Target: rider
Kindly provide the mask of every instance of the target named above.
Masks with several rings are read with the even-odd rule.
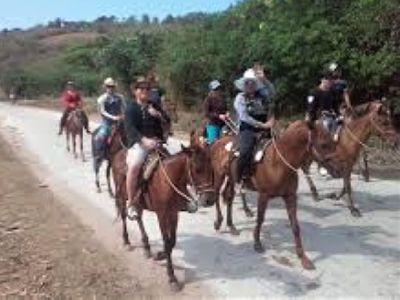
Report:
[[[80,94],[76,89],[74,81],[68,81],[66,85],[66,90],[62,93],[61,98],[62,105],[64,106],[64,111],[62,117],[60,121],[59,132],[58,134],[61,135],[66,122],[68,116],[70,112],[78,108],[82,108],[82,100]],[[82,118],[83,125],[89,135],[90,134],[88,118],[85,112],[82,110]]]
[[[123,115],[125,104],[123,96],[117,93],[116,92],[116,83],[113,78],[108,77],[104,82],[105,93],[100,96],[97,101],[99,110],[102,120],[99,128],[96,134],[95,140],[96,142],[96,148],[101,151],[102,156],[107,146],[107,140],[111,133],[112,126],[117,123],[123,120]]]
[[[344,101],[345,105],[347,109],[352,110],[352,104],[351,104],[347,81],[342,78],[342,73],[337,63],[334,62],[329,65],[328,69],[331,75],[332,79],[332,89],[335,95],[338,99],[337,100],[340,104]]]
[[[159,107],[163,107],[164,103],[165,94],[164,90],[160,87],[156,76],[153,72],[150,72],[147,77],[147,79],[150,85],[149,97],[149,101],[153,103],[158,105]]]
[[[225,125],[225,122],[229,116],[227,104],[222,95],[221,89],[222,87],[221,83],[217,80],[214,80],[209,83],[209,93],[203,103],[203,108],[205,116],[208,121],[206,127],[206,136],[208,144],[211,144],[221,136],[222,127]]]
[[[127,204],[130,211],[130,215],[133,215],[137,201],[136,197],[142,166],[146,159],[149,152],[159,147],[163,137],[163,132],[161,124],[162,112],[156,109],[154,105],[149,100],[149,94],[151,87],[151,83],[144,77],[139,77],[136,81],[131,84],[132,99],[128,101],[125,113],[125,129],[128,151],[126,161],[128,166],[126,183],[127,187],[128,200]]]
[[[239,124],[239,156],[237,164],[235,190],[237,194],[240,193],[243,180],[250,175],[253,151],[256,143],[256,133],[263,131],[269,132],[275,126],[274,107],[272,98],[266,97],[261,92],[267,87],[263,84],[266,80],[263,72],[256,68],[246,70],[242,78],[235,81],[235,86],[241,91],[236,97],[234,103],[234,107],[238,117]]]

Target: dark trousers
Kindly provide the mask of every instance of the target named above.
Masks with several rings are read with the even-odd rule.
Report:
[[[73,111],[75,109],[73,108],[67,107],[64,111],[61,118],[60,123],[60,132],[62,131],[63,127],[64,127],[68,117],[69,113]],[[85,112],[83,110],[82,113],[82,122],[84,127],[88,132],[89,130],[89,123],[88,118]]]
[[[239,150],[240,154],[237,163],[237,173],[236,182],[240,182],[245,177],[250,176],[251,168],[252,164],[253,152],[256,142],[256,131],[249,129],[240,129],[238,136],[239,146]]]

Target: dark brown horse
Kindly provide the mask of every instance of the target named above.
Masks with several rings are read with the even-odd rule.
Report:
[[[296,247],[296,251],[305,269],[313,269],[314,265],[308,258],[305,253],[302,246],[300,234],[300,230],[297,219],[297,199],[298,177],[297,170],[311,157],[317,160],[329,170],[331,174],[338,176],[340,171],[337,166],[332,164],[330,155],[335,149],[335,144],[330,135],[322,126],[318,125],[311,131],[305,121],[296,121],[287,128],[278,139],[274,140],[272,145],[266,150],[262,159],[255,168],[255,170],[250,180],[246,184],[246,188],[253,190],[258,192],[257,219],[257,224],[254,231],[254,247],[257,252],[263,252],[263,247],[260,240],[260,232],[267,206],[270,200],[275,197],[282,197],[285,203],[290,223],[294,236]],[[223,174],[221,171],[214,179],[215,185],[222,184],[226,175],[228,179],[224,194],[228,207],[227,222],[232,231],[236,231],[232,221],[232,204],[234,196],[233,174],[234,168],[227,156],[225,148],[227,144],[233,138],[227,137],[220,140],[216,141],[211,154],[215,164],[219,163],[219,170],[228,169],[228,173]],[[220,210],[217,214],[216,226],[219,227],[222,221],[220,218],[221,213]]]
[[[353,216],[360,217],[361,213],[354,205],[352,194],[351,181],[351,173],[360,153],[369,137],[375,135],[394,144],[398,143],[399,137],[395,130],[388,107],[383,103],[379,101],[369,102],[367,107],[367,112],[363,116],[356,118],[345,124],[340,134],[339,141],[336,147],[335,156],[336,161],[343,166],[344,170],[343,175],[344,185],[342,191],[338,194],[328,195],[338,200],[347,194],[346,201],[347,206]],[[311,161],[307,161],[303,169],[306,175],[307,182],[309,183],[314,200],[319,201],[319,196],[316,187],[308,173],[308,171]]]
[[[164,244],[164,251],[157,254],[156,259],[167,259],[167,272],[169,277],[169,281],[173,288],[179,290],[181,287],[174,273],[171,254],[176,242],[176,233],[177,229],[179,212],[187,210],[188,206],[198,205],[188,191],[186,186],[190,185],[201,196],[199,200],[200,204],[204,206],[211,206],[215,201],[215,193],[212,187],[213,181],[211,163],[208,149],[204,149],[200,147],[193,146],[189,148],[183,148],[181,152],[171,156],[159,162],[157,167],[147,183],[143,185],[139,203],[137,220],[141,234],[146,256],[151,257],[149,240],[142,219],[142,213],[144,209],[156,212]],[[118,214],[122,219],[123,241],[125,245],[130,245],[126,224],[127,212],[126,201],[127,203],[126,182],[126,150],[121,150],[116,155],[112,161],[112,169],[116,190],[116,196],[115,198]]]
[[[77,135],[79,138],[79,145],[82,161],[86,161],[85,160],[83,149],[83,111],[80,109],[76,109],[71,111],[68,116],[65,124],[66,142],[67,151],[70,151],[70,136],[72,139],[73,153],[75,158],[79,158],[76,151],[76,141]]]

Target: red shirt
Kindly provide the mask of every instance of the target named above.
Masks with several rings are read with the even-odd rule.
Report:
[[[65,108],[74,108],[78,107],[81,103],[81,97],[79,93],[79,92],[72,90],[67,90],[65,91],[64,91],[61,97],[61,99],[62,103]]]

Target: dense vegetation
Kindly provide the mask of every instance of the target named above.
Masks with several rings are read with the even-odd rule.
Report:
[[[98,93],[102,78],[108,75],[115,76],[124,88],[134,76],[155,69],[170,97],[187,106],[191,106],[204,96],[208,80],[219,78],[225,83],[227,96],[232,97],[234,93],[232,81],[256,61],[265,65],[277,89],[280,106],[285,108],[285,113],[297,113],[303,109],[305,95],[310,88],[316,85],[322,68],[331,61],[337,61],[342,67],[345,77],[349,80],[353,97],[357,102],[361,102],[373,92],[383,93],[392,98],[400,107],[400,3],[395,0],[246,0],[222,13],[209,15],[192,14],[176,20],[170,16],[162,22],[145,17],[139,22],[134,17],[122,22],[106,17],[86,26],[96,26],[97,38],[90,41],[77,41],[61,48],[51,50],[52,55],[43,55],[43,46],[37,39],[13,34],[3,34],[0,47],[0,61],[9,60],[0,70],[0,84],[6,92],[13,86],[21,94],[29,97],[41,94],[57,94],[66,78],[75,79],[87,95]],[[26,49],[28,44],[30,50],[25,59],[18,61],[18,50]],[[4,55],[5,40],[8,48],[13,48],[13,55]]]

